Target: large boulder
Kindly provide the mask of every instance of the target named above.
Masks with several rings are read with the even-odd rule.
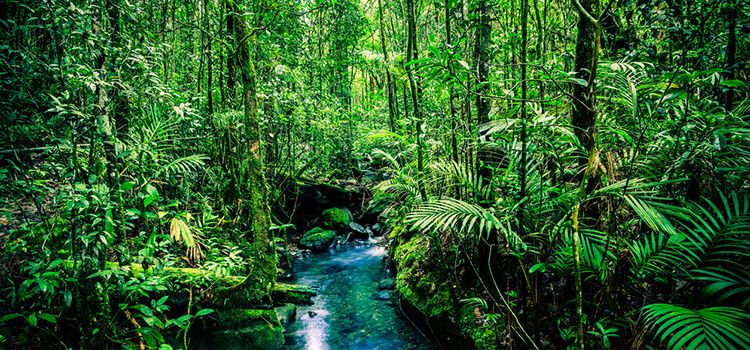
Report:
[[[378,283],[378,289],[379,291],[386,290],[394,290],[396,285],[395,279],[391,278],[387,278],[382,280]]]
[[[393,258],[397,266],[395,289],[405,302],[410,304],[427,317],[436,319],[440,318],[446,319],[453,314],[454,308],[450,293],[449,280],[434,269],[434,258],[431,253],[428,238],[422,235],[413,237],[396,248]]]
[[[323,212],[321,218],[322,222],[322,226],[329,229],[338,230],[343,230],[347,229],[349,224],[353,221],[353,216],[350,211],[346,208],[329,208]]]
[[[297,305],[289,303],[283,306],[277,307],[275,309],[277,316],[281,324],[286,327],[295,321],[297,316]]]
[[[299,243],[304,248],[309,249],[314,252],[321,252],[327,249],[333,242],[336,236],[336,232],[332,230],[327,230],[317,227],[306,232],[303,236]]]
[[[350,236],[351,238],[362,239],[368,239],[370,235],[370,232],[368,232],[368,229],[361,225],[355,222],[350,222],[348,225],[348,229],[350,232]]]

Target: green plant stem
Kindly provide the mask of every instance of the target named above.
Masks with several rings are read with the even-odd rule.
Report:
[[[576,314],[577,320],[576,329],[576,341],[578,349],[584,349],[583,332],[583,314],[582,309],[583,303],[581,271],[580,250],[579,224],[578,220],[580,208],[580,204],[576,204],[573,209],[571,217],[573,225],[573,245],[575,268],[575,286],[576,290],[575,294],[576,300]]]

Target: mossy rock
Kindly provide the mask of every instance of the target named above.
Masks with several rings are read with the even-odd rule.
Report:
[[[274,284],[273,295],[274,304],[281,305],[289,303],[300,305],[313,305],[312,298],[318,292],[307,286],[294,284],[278,283]]]
[[[325,228],[337,230],[343,230],[347,228],[349,224],[353,221],[353,216],[349,210],[345,208],[329,208],[323,212],[321,217],[322,221],[322,226]]]
[[[284,341],[283,328],[275,310],[243,309],[232,309],[223,311],[217,311],[215,316],[221,329],[211,332],[210,337],[210,347],[218,349],[278,349],[282,348]]]
[[[321,228],[317,227],[312,229],[305,233],[299,243],[303,247],[311,250],[314,252],[321,252],[327,249],[331,245],[335,238],[336,232],[332,230],[325,230]]]
[[[378,283],[378,290],[394,290],[396,285],[395,279],[391,278],[387,278],[382,280]]]
[[[282,306],[277,307],[274,309],[277,315],[280,322],[283,326],[287,326],[296,321],[297,313],[297,305],[289,303]]]
[[[450,316],[454,308],[447,282],[440,278],[437,273],[428,269],[430,258],[428,252],[430,246],[425,236],[416,236],[397,247],[393,258],[397,265],[396,290],[403,299],[429,318],[444,318]]]

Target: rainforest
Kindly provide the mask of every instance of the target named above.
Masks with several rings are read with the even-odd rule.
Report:
[[[0,2],[0,349],[380,349],[750,349],[750,0],[5,0]]]

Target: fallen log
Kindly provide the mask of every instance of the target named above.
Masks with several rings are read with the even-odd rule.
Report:
[[[272,306],[280,306],[289,303],[301,305],[311,305],[313,296],[317,294],[314,290],[306,286],[276,282],[268,292],[253,279],[242,276],[223,275],[208,270],[195,268],[162,267],[158,268],[150,267],[145,269],[139,264],[130,264],[121,266],[118,262],[106,262],[104,271],[97,272],[98,275],[104,275],[107,270],[114,272],[119,271],[128,272],[135,276],[142,274],[161,276],[173,283],[183,286],[195,288],[201,291],[201,303],[204,307],[213,306],[224,308],[241,308],[270,307],[268,297],[270,293]],[[73,261],[66,261],[65,266],[71,270],[74,266]],[[165,294],[172,294],[179,290],[173,290]]]

